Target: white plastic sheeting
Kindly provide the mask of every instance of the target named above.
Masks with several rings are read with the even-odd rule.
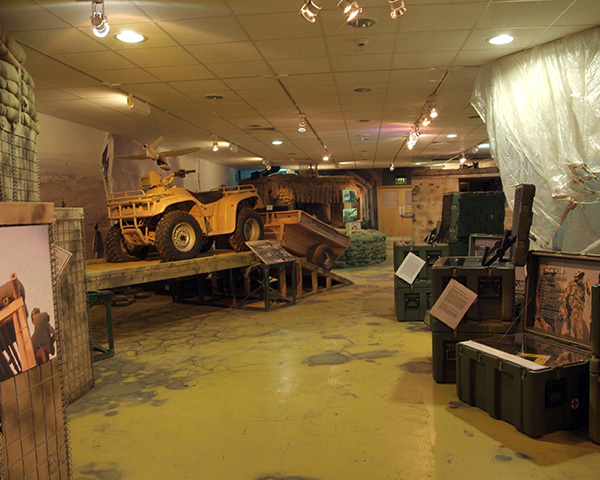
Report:
[[[487,128],[491,153],[499,168],[507,200],[513,205],[515,187],[523,182],[536,185],[532,231],[541,247],[551,248],[556,233],[567,217],[577,228],[577,232],[561,232],[559,248],[565,251],[579,251],[591,245],[600,238],[600,182],[597,176],[600,170],[600,26],[526,51],[496,60],[483,66],[476,82],[471,101]]]

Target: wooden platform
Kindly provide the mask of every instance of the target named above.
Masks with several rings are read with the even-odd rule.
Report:
[[[86,269],[87,283],[87,291],[95,291],[139,284],[225,270],[243,267],[249,267],[256,258],[254,252],[245,252],[239,253],[224,251],[220,253],[212,252],[193,259],[173,262],[165,262],[158,259],[123,263],[111,263],[104,261],[89,261]]]

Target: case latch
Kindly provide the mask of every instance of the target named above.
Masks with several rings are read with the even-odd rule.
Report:
[[[503,371],[503,365],[504,361],[503,360],[499,360],[498,363],[498,371],[501,372]]]
[[[527,371],[526,369],[522,369],[521,374],[521,380],[525,380],[527,376]]]
[[[477,357],[477,363],[481,363],[482,361],[482,353],[480,352],[478,352]]]

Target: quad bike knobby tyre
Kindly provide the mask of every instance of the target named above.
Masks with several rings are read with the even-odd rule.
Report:
[[[105,245],[106,258],[108,262],[116,263],[136,261],[145,259],[148,253],[148,247],[142,246],[135,246],[126,242],[122,234],[119,224],[114,224],[109,230],[106,236]]]
[[[166,214],[159,222],[156,228],[155,239],[155,245],[158,252],[162,259],[166,261],[172,261],[188,259],[196,257],[200,251],[203,240],[203,233],[198,223],[194,217],[188,213],[180,210],[176,210]]]
[[[307,261],[320,267],[330,270],[334,265],[335,259],[335,255],[332,249],[328,245],[322,244],[315,244],[308,249],[306,257]]]
[[[252,209],[244,206],[237,214],[236,228],[230,239],[230,244],[236,252],[241,252],[249,249],[244,242],[248,241],[252,241],[264,239],[264,224],[262,219],[258,213]]]

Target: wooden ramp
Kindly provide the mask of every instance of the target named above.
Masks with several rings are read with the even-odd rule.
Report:
[[[296,263],[296,272],[297,286],[296,293],[297,297],[305,296],[329,290],[333,288],[345,285],[353,285],[352,281],[328,270],[313,264],[301,258],[297,258]]]

